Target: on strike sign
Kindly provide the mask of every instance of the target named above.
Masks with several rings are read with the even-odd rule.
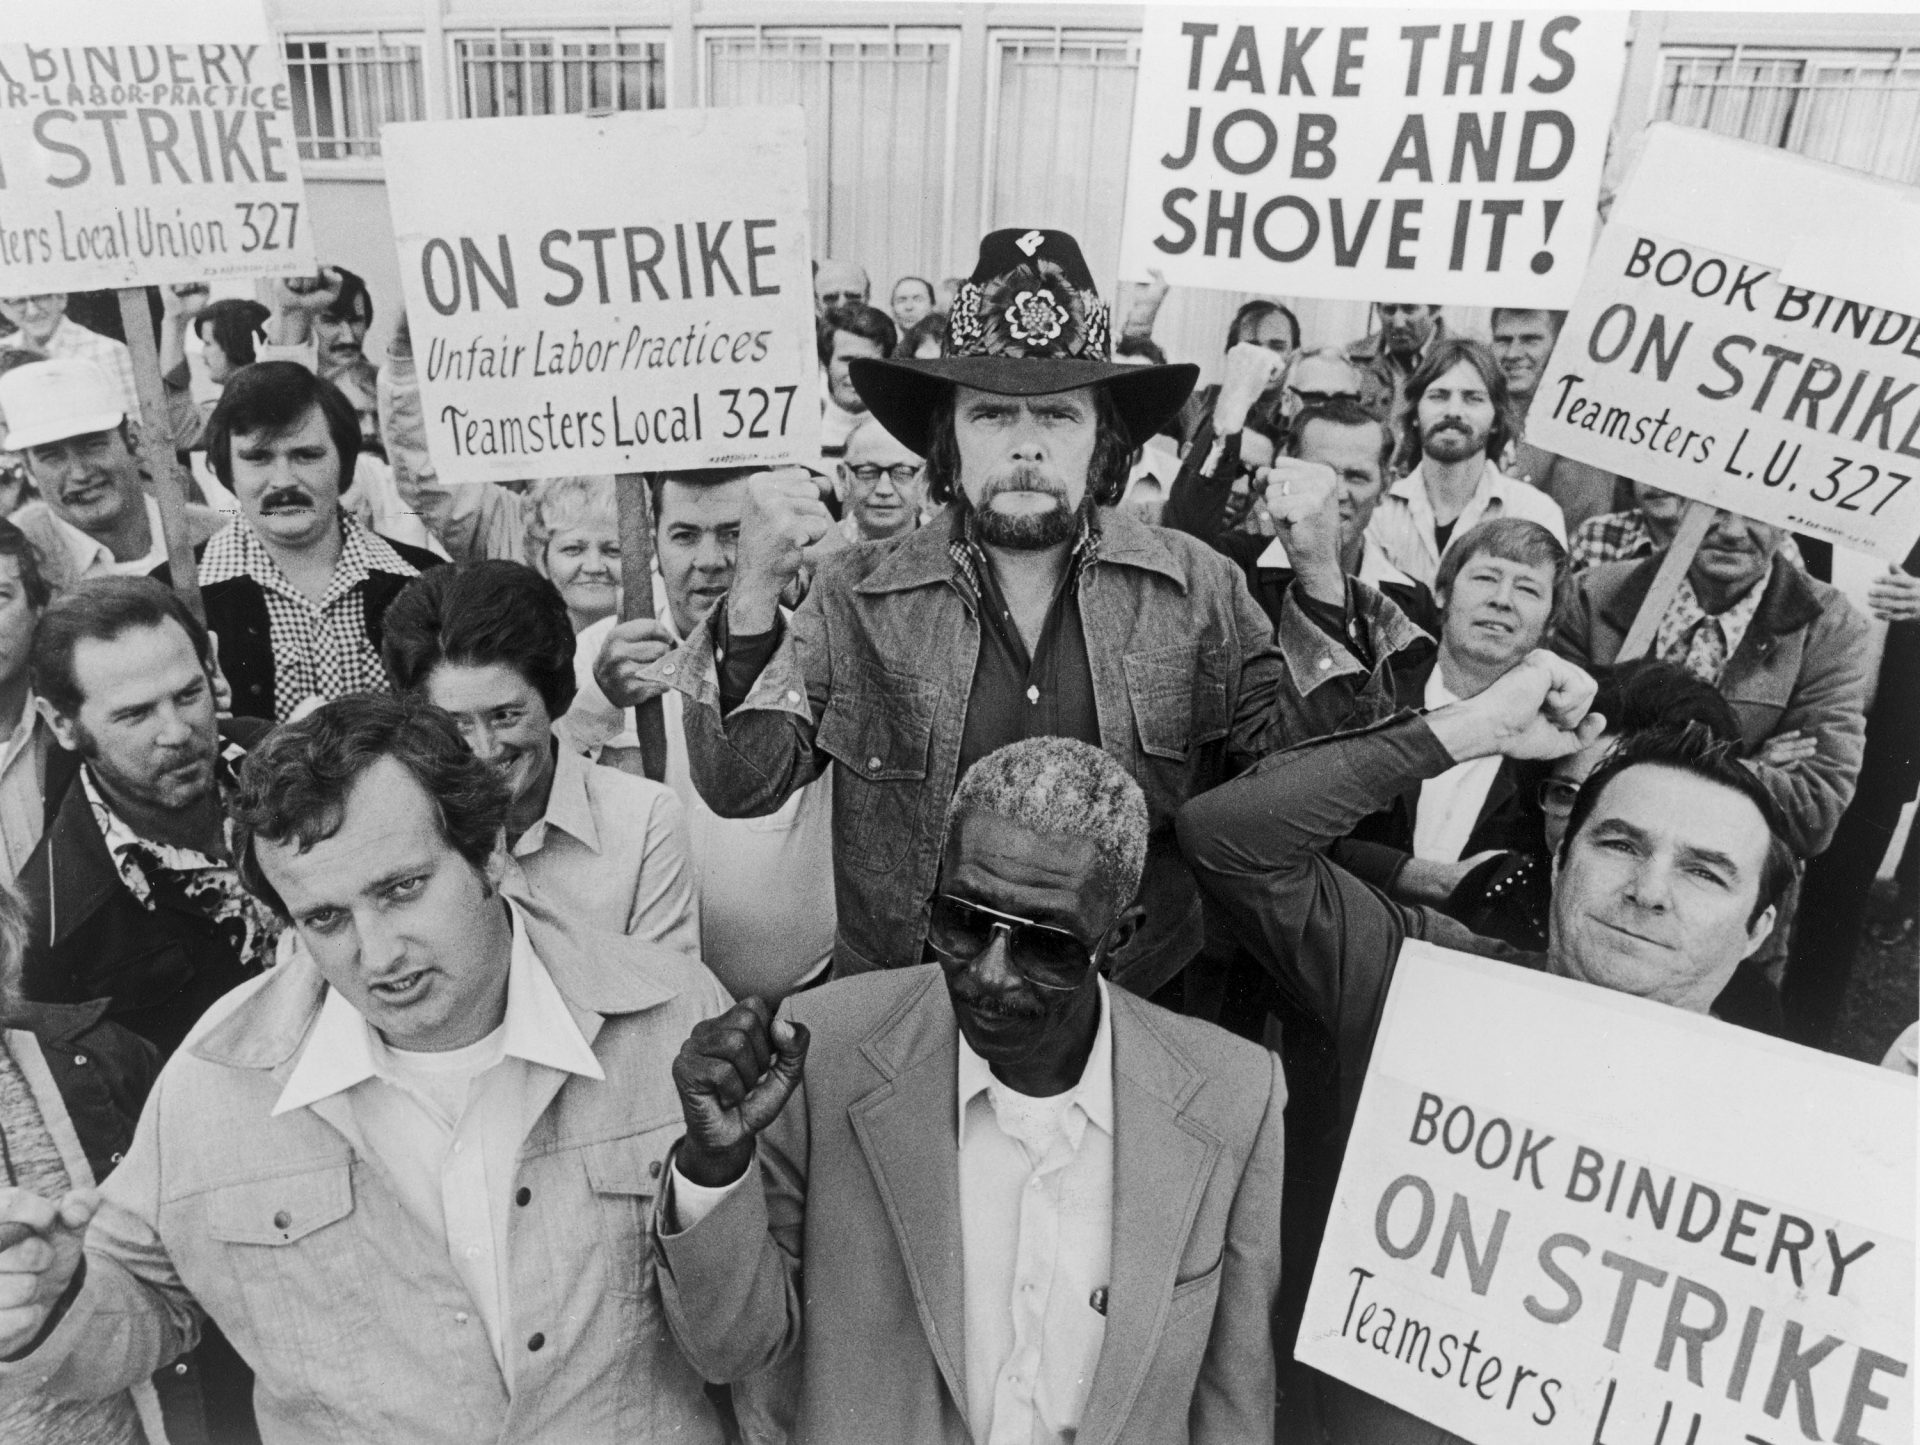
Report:
[[[1887,255],[1864,256],[1844,277],[1803,276],[1792,260],[1810,248],[1829,257],[1853,255],[1860,235],[1905,235],[1907,244],[1891,248],[1908,269],[1920,223],[1920,192],[1771,149],[1671,125],[1653,126],[1590,263],[1583,288],[1561,332],[1528,421],[1529,439],[1562,454],[1710,504],[1899,562],[1920,535],[1920,321],[1901,305],[1914,296],[1911,276],[1886,277]],[[1738,209],[1754,196],[1802,198],[1818,190],[1825,204],[1775,205],[1736,235],[1726,234],[1721,204]],[[1844,295],[1819,289],[1816,280],[1846,284]]]
[[[313,267],[288,80],[257,0],[199,0],[193,5],[154,4],[149,0],[97,0],[66,6],[3,0],[0,11],[0,295],[283,274]]]
[[[1626,13],[1409,12],[1155,8],[1147,12],[1138,82],[1122,250],[1122,273],[1136,277],[1157,266],[1175,284],[1363,300],[1541,307],[1569,305],[1591,242],[1604,153],[1624,60]]]
[[[795,460],[818,455],[819,420],[801,111],[796,106],[394,124],[383,130],[388,185],[431,453],[443,480],[462,482]]]
[[[1662,1004],[1412,942],[1404,945],[1369,1067],[1300,1335],[1299,1359],[1481,1445],[1720,1445],[1725,1442],[1891,1445],[1913,1439],[1915,1084],[1911,1078],[1805,1049]]]

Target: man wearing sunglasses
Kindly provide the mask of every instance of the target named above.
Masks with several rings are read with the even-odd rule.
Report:
[[[778,1021],[754,998],[695,1028],[673,1068],[686,1123],[663,1193],[656,1258],[667,1320],[683,1351],[708,1380],[736,1380],[778,1365],[794,1441],[1057,1440],[1255,1442],[1273,1439],[1274,1361],[1269,1320],[1276,1295],[1284,1085],[1274,1057],[1211,1026],[1162,1011],[1104,980],[1108,958],[1141,924],[1134,898],[1147,852],[1148,808],[1139,786],[1101,749],[1049,736],[1010,744],[976,763],[953,796],[923,967],[868,974],[790,999]]]

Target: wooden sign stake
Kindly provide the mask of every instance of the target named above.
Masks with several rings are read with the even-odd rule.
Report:
[[[131,355],[140,410],[141,451],[158,502],[172,585],[194,616],[204,624],[205,614],[187,522],[187,501],[174,449],[147,296],[144,287],[123,287],[116,290],[123,330]]]
[[[619,621],[655,617],[653,585],[653,537],[647,481],[644,473],[619,473],[616,479],[622,586]],[[667,752],[663,700],[657,696],[638,703],[634,709],[636,730],[644,775],[653,781],[665,781]]]
[[[1624,663],[1645,656],[1650,650],[1661,622],[1712,523],[1717,509],[1703,502],[1689,501],[1672,542],[1661,562],[1650,589],[1641,606],[1617,656],[1616,663]]]

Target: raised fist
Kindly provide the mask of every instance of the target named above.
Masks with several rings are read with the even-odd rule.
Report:
[[[736,572],[728,600],[730,628],[743,636],[764,633],[775,627],[781,595],[800,573],[812,549],[832,527],[833,521],[810,474],[797,466],[758,474],[748,479],[748,495],[736,552]]]
[[[810,1038],[805,1026],[774,1019],[770,1006],[761,998],[748,997],[718,1017],[698,1023],[673,1063],[672,1076],[681,1100],[687,1132],[675,1165],[690,1182],[716,1188],[742,1176],[751,1160],[756,1137],[776,1119],[801,1079]]]

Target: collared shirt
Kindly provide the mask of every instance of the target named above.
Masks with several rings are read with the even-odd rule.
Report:
[[[199,582],[204,587],[245,575],[260,585],[267,609],[275,679],[275,720],[284,722],[308,697],[331,700],[352,692],[388,690],[388,679],[366,629],[365,582],[374,571],[413,577],[419,572],[382,538],[364,528],[348,514],[342,513],[343,546],[327,591],[317,605],[288,580],[261,539],[244,519],[236,519],[209,541],[201,559]]]
[[[1698,680],[1717,686],[1731,656],[1736,652],[1755,617],[1767,585],[1767,577],[1763,577],[1731,606],[1718,614],[1707,613],[1698,598],[1690,578],[1683,578],[1657,629],[1653,651],[1658,658],[1681,665]]]
[[[963,1257],[967,1416],[974,1438],[988,1445],[1050,1445],[1075,1439],[1104,1338],[1112,1243],[1114,1099],[1110,1002],[1101,979],[1099,1025],[1081,1078],[1068,1092],[1045,1099],[1022,1095],[999,1081],[961,1035],[958,1041],[957,1088],[958,1181]]]
[[[511,1387],[514,1354],[501,1343],[511,1316],[507,1242],[513,1183],[520,1146],[569,1073],[603,1081],[606,1075],[513,909],[513,931],[504,1021],[495,1032],[450,1060],[393,1050],[338,991],[329,989],[272,1112],[312,1107],[382,1165],[407,1209],[444,1244],[454,1271],[467,1289]],[[335,1098],[344,1100],[344,1111],[326,1105]]]
[[[128,418],[139,419],[140,411],[136,381],[129,348],[122,342],[94,331],[63,315],[43,347],[46,357],[53,359],[77,359],[90,362],[102,369],[120,389]]]
[[[1439,544],[1435,516],[1421,467],[1396,483],[1380,501],[1366,532],[1395,566],[1428,586],[1433,586],[1444,548]],[[1487,518],[1510,515],[1541,524],[1564,546],[1567,540],[1564,519],[1558,504],[1537,489],[1503,475],[1489,460],[1484,466],[1472,498],[1454,521],[1448,543]]]
[[[121,575],[145,576],[168,559],[159,505],[153,497],[142,495],[149,526],[150,547],[142,557],[120,562],[106,544],[49,511],[53,525],[72,556],[74,575],[78,578]]]
[[[1037,736],[1064,736],[1099,746],[1101,742],[1092,673],[1078,601],[1080,572],[1097,564],[1099,533],[1091,511],[1083,515],[1069,561],[1031,653],[1013,618],[988,558],[974,537],[971,512],[956,515],[949,551],[955,566],[956,582],[975,597],[982,625],[979,652],[969,695],[958,765],[961,778],[975,761],[1003,745]]]
[[[1420,783],[1414,826],[1412,856],[1439,861],[1459,861],[1503,760],[1498,754],[1462,762]],[[1444,684],[1440,663],[1434,663],[1425,687],[1424,706],[1428,712],[1460,700]]]
[[[155,841],[138,834],[103,798],[90,767],[81,767],[81,781],[90,810],[119,877],[135,900],[150,913],[163,901],[205,917],[225,936],[243,970],[264,969],[272,963],[281,927],[269,909],[244,888],[232,866],[187,847]]]
[[[668,786],[593,762],[556,740],[554,774],[544,815],[514,841],[511,849],[533,891],[580,925],[607,932],[628,934],[698,957],[700,946],[699,922],[680,802]]]
[[[19,723],[0,746],[0,847],[4,848],[5,877],[16,878],[43,834],[45,822],[45,782],[48,751],[53,744],[50,730],[29,691]]]

